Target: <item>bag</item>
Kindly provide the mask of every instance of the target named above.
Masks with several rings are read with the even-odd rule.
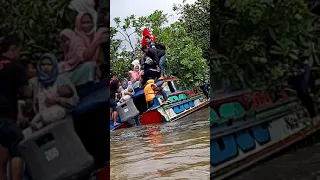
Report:
[[[150,57],[146,57],[145,64],[151,65],[150,66],[154,64],[154,62]]]
[[[156,49],[165,50],[166,50],[166,48],[164,44],[162,43],[155,43],[155,45]]]

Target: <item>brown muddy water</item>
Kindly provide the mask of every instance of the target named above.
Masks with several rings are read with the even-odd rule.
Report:
[[[163,124],[152,125],[119,130],[111,133],[110,147],[111,161],[111,165],[110,176],[111,180],[199,180],[209,180],[210,174],[210,135],[209,108],[205,108],[194,113],[182,119],[176,121]]]

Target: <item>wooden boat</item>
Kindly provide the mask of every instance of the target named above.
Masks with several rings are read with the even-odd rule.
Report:
[[[211,178],[217,180],[222,179],[226,179],[238,172],[256,163],[304,138],[317,130],[306,109],[300,103],[297,97],[284,90],[280,92],[271,92],[266,90],[254,91],[248,89],[244,89],[233,92],[213,94],[210,105],[211,109],[210,116],[211,135],[210,146]]]
[[[113,126],[113,121],[110,121],[110,130],[112,131],[124,128],[132,127],[132,124],[139,125],[143,125],[159,123],[169,122],[177,120],[186,116],[208,105],[210,100],[206,98],[202,92],[195,92],[192,90],[178,91],[175,86],[173,82],[177,80],[177,78],[169,78],[155,83],[159,86],[161,86],[168,96],[169,104],[162,104],[162,97],[158,97],[154,100],[154,104],[151,108],[147,108],[143,88],[137,90],[134,96],[132,97],[134,104],[140,113],[137,118],[133,119],[134,122],[126,122],[122,123],[119,117],[118,122],[122,124],[116,127]]]

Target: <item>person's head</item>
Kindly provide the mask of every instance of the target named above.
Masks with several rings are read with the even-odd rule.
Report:
[[[94,21],[92,15],[91,15],[88,13],[79,13],[77,17],[76,23],[76,27],[77,31],[81,31],[85,33],[86,34],[92,34],[95,30],[95,26]]]
[[[33,62],[27,59],[24,60],[22,60],[22,63],[23,65],[26,69],[27,77],[30,78],[35,77],[36,75],[36,71],[35,64],[31,63]]]
[[[58,63],[57,59],[55,55],[51,53],[46,53],[41,56],[39,61],[38,61],[36,69],[37,71],[37,75],[40,81],[44,83],[45,84],[49,84],[53,83],[56,79],[59,73],[58,68]]]
[[[20,39],[13,35],[8,35],[10,36],[7,36],[0,38],[0,53],[5,56],[11,59],[18,60],[20,56],[21,47],[21,43]]]
[[[142,46],[141,49],[141,51],[145,52],[144,53],[148,52],[148,47],[144,46]]]
[[[123,89],[127,89],[128,85],[128,80],[124,78],[122,79],[121,80],[121,85]]]
[[[63,49],[67,50],[69,49],[72,37],[75,35],[74,31],[70,29],[65,29],[61,31],[59,36],[60,38],[61,45]]]
[[[138,65],[135,65],[133,70],[138,72],[140,69]]]
[[[116,74],[114,73],[110,73],[110,75],[111,81],[115,81],[117,78],[116,79]]]
[[[61,86],[61,87],[57,89],[57,94],[58,92],[59,97],[70,98],[72,97],[74,93],[72,89],[69,85],[65,85]]]
[[[148,44],[151,42],[150,36],[145,36],[145,39]]]
[[[121,85],[121,81],[117,79],[113,82],[116,84],[116,85],[118,89]]]

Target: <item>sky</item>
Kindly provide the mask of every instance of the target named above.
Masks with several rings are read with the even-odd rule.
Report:
[[[178,17],[173,10],[173,5],[176,4],[182,4],[184,0],[110,0],[110,12],[111,26],[115,27],[115,24],[113,20],[115,17],[120,17],[120,19],[123,19],[128,16],[134,13],[137,17],[150,15],[152,13],[157,10],[162,10],[165,14],[172,15],[174,16],[169,18],[169,23],[172,23],[178,20]],[[186,3],[193,3],[197,0],[186,0]],[[121,38],[121,35],[117,35],[116,38]],[[128,47],[128,43],[124,46]],[[131,39],[132,41],[136,41],[132,38]]]

